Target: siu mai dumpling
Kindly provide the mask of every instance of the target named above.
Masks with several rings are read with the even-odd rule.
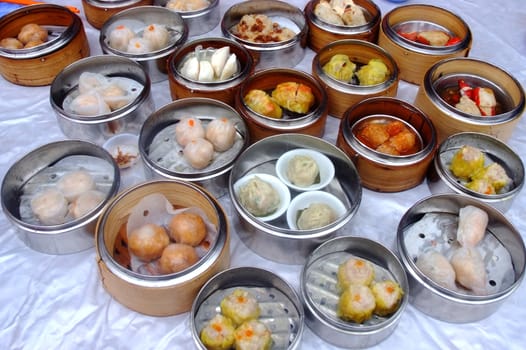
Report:
[[[337,310],[337,314],[342,320],[358,323],[363,323],[371,318],[375,309],[376,305],[374,294],[368,286],[361,284],[352,284],[347,287],[340,297]]]
[[[360,68],[356,73],[360,85],[363,86],[376,85],[382,83],[388,79],[391,73],[389,69],[385,63],[381,59],[377,58],[373,58],[365,65]]]
[[[273,344],[271,331],[263,322],[253,319],[242,323],[235,331],[235,350],[270,350]]]
[[[484,179],[488,181],[492,185],[496,192],[500,191],[502,189],[512,182],[511,178],[507,174],[506,170],[500,164],[496,163],[492,163],[486,167],[476,172],[472,177],[475,180],[480,179]]]
[[[244,101],[247,106],[255,112],[268,117],[278,119],[282,118],[282,110],[279,104],[270,96],[263,90],[253,89],[248,92],[244,97]]]
[[[235,341],[234,332],[236,331],[231,319],[220,314],[216,314],[213,318],[209,320],[200,332],[200,340],[207,349],[227,350],[233,348]]]
[[[469,145],[465,145],[460,148],[454,155],[451,161],[450,168],[454,176],[464,179],[469,179],[471,176],[484,167],[485,159],[484,153],[479,149],[475,147]]]
[[[244,289],[238,288],[235,289],[221,300],[220,305],[221,311],[223,315],[231,319],[235,325],[239,325],[246,321],[259,318],[260,312],[260,307],[256,297],[252,293]]]
[[[487,295],[487,277],[484,260],[476,247],[460,247],[454,251],[450,259],[452,265],[455,271],[457,283],[470,290],[477,295]]]
[[[352,284],[369,285],[374,280],[375,274],[374,267],[372,263],[367,260],[356,257],[351,257],[343,263],[339,265],[337,274],[338,284],[343,290]]]
[[[277,85],[275,89],[272,92],[272,98],[282,107],[290,111],[297,113],[304,114],[308,113],[309,109],[315,104],[315,98],[310,87],[304,84],[293,82],[285,82]]]
[[[331,58],[322,68],[325,73],[330,76],[337,80],[349,83],[352,81],[354,73],[356,69],[356,64],[350,60],[349,56],[345,54],[335,54]]]
[[[383,316],[387,316],[395,312],[398,308],[401,302],[404,293],[400,285],[396,282],[392,280],[386,280],[384,281],[376,282],[372,284],[371,289],[375,298],[376,306],[374,312],[376,315]]]

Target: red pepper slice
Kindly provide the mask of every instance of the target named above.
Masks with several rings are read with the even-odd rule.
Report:
[[[450,46],[455,45],[461,42],[462,41],[461,38],[454,36],[456,37],[451,37],[446,44],[446,46]]]
[[[473,88],[462,79],[461,78],[458,82],[460,93],[467,96],[468,97],[473,100],[474,95],[473,90]]]
[[[399,35],[411,41],[416,41],[417,35],[419,33],[415,32],[403,32],[399,31],[398,34]]]

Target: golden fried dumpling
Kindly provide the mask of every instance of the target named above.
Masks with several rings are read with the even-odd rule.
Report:
[[[345,82],[351,82],[356,68],[356,64],[350,60],[348,56],[344,54],[337,54],[331,57],[331,58],[322,68],[325,73],[335,79]]]
[[[471,176],[484,167],[485,157],[483,152],[477,148],[469,145],[465,145],[460,148],[454,155],[451,161],[450,168],[454,176],[464,179],[469,179]]]
[[[20,49],[24,48],[24,44],[17,39],[16,38],[8,37],[10,38],[5,38],[1,40],[0,41],[0,47],[2,47],[8,49]]]
[[[159,260],[159,266],[162,273],[167,274],[179,272],[191,266],[196,263],[200,259],[195,249],[191,246],[186,244],[178,243],[170,243],[162,252],[162,254]]]
[[[398,283],[394,281],[390,280],[378,282],[372,284],[371,290],[375,298],[376,306],[374,312],[377,315],[382,316],[386,316],[391,314],[395,312],[398,308],[402,299],[404,293],[402,289]]]
[[[369,60],[368,64],[361,67],[356,73],[356,75],[361,85],[363,86],[380,84],[387,80],[391,74],[389,69],[385,63],[381,59],[377,58],[372,58],[374,59]]]
[[[184,243],[195,247],[201,243],[206,236],[207,229],[204,221],[199,214],[188,212],[182,212],[173,216],[170,221],[168,226],[170,237],[178,243]]]
[[[340,297],[337,310],[337,315],[342,319],[346,321],[351,321],[357,323],[362,323],[370,319],[372,316],[376,306],[375,298],[371,290],[368,286],[359,284],[350,284],[345,290]]]
[[[131,231],[128,236],[128,246],[131,252],[140,260],[147,262],[157,259],[162,255],[163,251],[169,244],[169,237],[164,228],[155,224],[146,224]]]
[[[48,38],[48,31],[44,28],[37,24],[33,23],[28,23],[22,27],[18,35],[18,40],[24,44],[26,44],[33,41],[46,42]]]
[[[229,318],[217,313],[205,326],[200,333],[200,340],[207,349],[222,350],[230,349],[234,346],[235,338],[234,334],[235,330],[233,323]]]
[[[285,82],[277,85],[275,89],[272,92],[272,96],[277,103],[282,107],[290,111],[303,114],[307,113],[314,104],[315,98],[310,87],[304,84],[293,82]]]
[[[280,119],[282,116],[282,110],[276,101],[263,90],[253,89],[248,92],[245,96],[244,101],[247,106],[254,111],[265,116],[272,118]]]

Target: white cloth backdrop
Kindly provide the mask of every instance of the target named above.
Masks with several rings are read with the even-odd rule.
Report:
[[[102,287],[95,262],[95,249],[90,249],[80,253],[62,256],[47,255],[28,249],[16,235],[14,228],[4,215],[0,214],[0,335],[0,349],[190,349],[194,347],[190,332],[188,314],[162,318],[146,316],[130,310],[115,301]],[[519,289],[489,318],[470,324],[449,324],[426,316],[409,304],[398,326],[390,337],[373,348],[381,349],[524,349],[526,345],[526,286],[523,282]],[[524,86],[526,82],[526,6],[524,0],[454,0],[429,0],[420,2],[447,8],[459,14],[470,26],[473,36],[473,45],[469,56],[490,62],[507,70]],[[0,157],[0,175],[2,179],[10,166],[24,155],[41,145],[65,138],[58,126],[49,101],[49,87],[25,87],[12,84],[0,77],[0,139],[2,151]],[[357,213],[340,234],[369,237],[395,250],[396,229],[400,218],[410,206],[420,199],[431,194],[424,182],[415,188],[399,193],[385,194],[364,190],[362,202]],[[284,265],[265,260],[248,249],[233,231],[231,247],[232,266],[257,266],[271,270],[287,280],[298,290],[301,266]],[[526,238],[525,206],[526,197],[523,191],[506,215],[522,234]],[[526,151],[526,120],[522,119],[508,144],[524,158]],[[301,349],[331,349],[330,345],[305,328]],[[153,95],[157,109],[170,101],[168,82],[153,84]],[[98,41],[99,32],[86,22],[84,12],[79,13],[84,21],[92,55],[102,54]],[[417,91],[416,86],[401,81],[398,97],[412,103]],[[331,117],[328,122],[324,138],[334,144],[339,120]],[[308,50],[303,60],[296,68],[309,72],[314,53]],[[386,0],[375,0],[384,15],[397,5]],[[228,202],[228,195],[220,199],[229,215],[236,215]],[[221,15],[236,1],[220,0]],[[82,10],[81,0],[48,2],[73,5]],[[307,0],[289,1],[303,10]],[[218,25],[214,30],[204,36],[222,36]],[[405,4],[417,3],[411,0]]]

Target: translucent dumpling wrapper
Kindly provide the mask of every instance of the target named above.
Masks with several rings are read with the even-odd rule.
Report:
[[[71,113],[83,116],[94,116],[103,115],[111,112],[110,108],[103,98],[99,92],[94,90],[86,93],[80,94],[71,100],[70,104],[63,107],[66,111],[70,111]]]
[[[223,152],[231,148],[235,142],[237,132],[234,123],[230,119],[226,118],[218,118],[209,122],[206,127],[206,139],[212,143],[215,150],[219,152]]]
[[[144,38],[140,37],[135,37],[131,39],[130,40],[127,47],[126,52],[134,54],[144,54],[152,52],[153,50],[149,41]]]
[[[310,87],[304,84],[295,82],[285,82],[277,85],[275,89],[272,92],[272,97],[281,107],[293,112],[302,114],[306,114],[315,103],[315,98]]]
[[[63,194],[59,189],[52,187],[37,193],[31,201],[31,208],[34,214],[43,225],[53,225],[65,223],[68,212],[68,202]]]
[[[203,138],[192,139],[189,143],[187,143],[183,150],[183,156],[187,161],[193,168],[198,170],[203,169],[209,165],[212,161],[214,156],[214,148],[211,142]]]
[[[184,147],[191,141],[195,139],[204,138],[205,136],[205,130],[200,119],[193,117],[184,117],[176,124],[175,129],[175,136],[177,143]]]
[[[102,97],[104,101],[109,107],[113,111],[123,107],[127,105],[133,101],[136,96],[128,95],[127,88],[123,87],[116,83],[109,83],[98,90]]]
[[[74,218],[78,218],[82,217],[90,212],[103,202],[106,197],[105,193],[95,190],[90,190],[83,193],[76,198],[70,205],[69,209]]]
[[[67,200],[71,202],[85,192],[96,189],[96,183],[94,178],[88,171],[84,170],[77,170],[66,173],[60,177],[56,184],[58,189],[62,192]]]
[[[450,169],[452,171],[453,175],[462,179],[469,179],[471,176],[484,167],[485,161],[485,157],[483,152],[477,148],[469,145],[465,145],[460,148],[454,155],[451,160]]]
[[[434,282],[447,289],[454,291],[457,289],[455,281],[456,276],[455,271],[449,260],[442,254],[434,250],[430,250],[419,255],[417,260],[416,265],[421,272]]]
[[[110,31],[108,45],[114,49],[121,51],[127,51],[130,40],[137,35],[128,27],[124,25],[117,25],[114,29]]]
[[[348,56],[344,54],[337,54],[332,56],[330,60],[322,68],[325,73],[335,79],[345,82],[351,82],[356,68],[356,64],[350,60]]]
[[[105,86],[109,83],[108,79],[105,75],[98,73],[87,72],[83,72],[79,77],[78,84],[78,90],[80,94],[88,93],[88,92],[99,89]]]
[[[377,58],[373,58],[365,65],[360,68],[356,73],[356,75],[361,85],[366,85],[364,86],[372,85],[376,85],[385,82],[389,77],[391,73],[387,66],[382,60]]]
[[[149,44],[152,50],[159,50],[166,47],[169,41],[169,32],[165,26],[160,24],[150,24],[143,30],[142,36]]]
[[[470,205],[460,208],[457,233],[457,240],[462,247],[474,247],[484,238],[489,219],[488,214],[483,210],[477,207]]]
[[[487,277],[484,260],[476,247],[460,247],[453,252],[450,261],[455,271],[457,283],[470,290],[477,295],[487,295]]]
[[[252,89],[245,95],[244,100],[245,104],[251,109],[257,113],[271,118],[280,119],[282,116],[282,110],[278,103],[269,95],[265,91],[257,89]]]

